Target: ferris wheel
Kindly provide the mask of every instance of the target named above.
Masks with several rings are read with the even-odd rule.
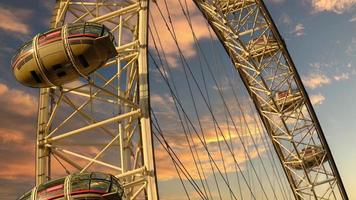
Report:
[[[247,142],[239,134],[238,126],[228,102],[224,98],[224,93],[210,67],[201,72],[201,80],[196,75],[179,44],[179,36],[175,33],[172,10],[180,10],[187,22],[196,49],[202,51],[192,21],[192,17],[186,0],[178,0],[178,7],[171,7],[168,1],[127,0],[56,0],[49,31],[37,35],[17,52],[12,61],[13,71],[17,80],[27,86],[39,88],[39,105],[36,144],[36,186],[19,199],[27,199],[158,199],[157,170],[155,164],[154,137],[167,153],[167,159],[172,161],[179,177],[189,199],[226,199],[222,192],[226,190],[230,199],[259,199],[259,192],[262,199],[348,199],[338,170],[312,105],[284,41],[262,0],[192,0],[196,7],[203,15],[211,37],[217,38],[233,67],[233,71],[239,75],[252,101],[253,107],[266,133],[261,139],[263,144],[270,144],[271,169],[277,178],[275,182],[282,194],[277,194],[265,163],[255,139],[251,136],[255,157],[260,159],[264,177],[259,177]],[[180,159],[172,144],[165,138],[157,116],[150,105],[149,65],[156,67],[156,71],[162,78],[162,85],[166,85],[179,116],[174,120],[179,121],[185,132],[196,132],[196,139],[186,137],[195,166],[198,174],[194,176]],[[174,81],[168,80],[173,74],[163,65],[168,64],[160,33],[164,26],[177,50],[187,82],[187,94],[200,96],[200,102],[192,96],[193,108],[186,109],[180,98]],[[222,102],[218,110],[224,110],[227,127],[234,127],[237,136],[223,134],[221,123],[215,115],[212,100],[206,88],[205,74],[210,74],[210,82],[215,83]],[[206,107],[216,133],[219,161],[209,147],[209,143],[204,136],[198,111],[201,106]],[[231,141],[234,137],[238,139],[248,164],[244,168]],[[161,27],[157,27],[150,11],[151,7],[155,7],[155,15],[162,17]],[[229,169],[236,172],[236,183],[228,174]],[[189,194],[186,184],[190,185],[196,196]],[[254,189],[251,179],[255,180],[260,190]],[[190,118],[190,112],[195,111],[197,120]],[[212,187],[216,187],[219,195],[213,196]],[[204,152],[206,159],[202,162],[200,150]],[[206,55],[201,57],[200,63],[208,60]],[[209,181],[206,168],[213,174]],[[251,170],[252,178],[247,175],[246,171]],[[204,81],[205,90],[198,81]],[[238,98],[233,90],[233,95],[238,103]],[[230,160],[234,165],[224,165]],[[198,150],[194,142],[201,144]],[[225,185],[225,189],[220,189],[218,185]],[[148,52],[149,47],[157,52]],[[264,180],[270,185],[264,187]],[[245,115],[241,121],[247,121]],[[150,35],[152,43],[148,44]],[[292,195],[287,195],[288,189]]]

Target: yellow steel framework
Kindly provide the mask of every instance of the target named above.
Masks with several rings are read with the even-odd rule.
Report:
[[[262,0],[193,0],[202,12],[224,46],[250,94],[278,155],[296,199],[348,199],[346,192],[326,140],[308,96],[282,38]]]
[[[40,89],[38,124],[36,156],[36,186],[57,176],[61,176],[75,172],[96,171],[101,171],[113,174],[120,179],[125,191],[125,199],[158,199],[157,192],[150,119],[148,79],[147,60],[147,48],[148,0],[105,0],[101,1],[85,0],[57,0],[54,9],[50,28],[61,27],[68,23],[87,22],[101,23],[108,27],[114,35],[118,56],[104,64],[103,69],[96,72],[89,77],[83,77],[78,81],[59,87]]]
[[[119,56],[104,64],[103,68],[89,77],[84,77],[80,80],[60,87],[54,87],[40,90],[36,156],[36,186],[58,175],[62,175],[56,168],[63,168],[65,173],[92,171],[98,170],[113,174],[119,178],[125,189],[125,198],[130,199],[142,198],[158,199],[151,130],[149,100],[147,54],[148,0],[57,0],[50,28],[60,27],[66,24],[86,21],[105,24],[115,36],[116,48]],[[324,135],[307,94],[284,42],[272,20],[262,0],[193,0],[202,12],[224,46],[251,96],[278,155],[296,199],[348,199],[339,174]]]

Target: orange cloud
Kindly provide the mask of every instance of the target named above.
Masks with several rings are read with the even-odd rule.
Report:
[[[0,143],[21,143],[25,141],[25,138],[22,132],[16,130],[10,129],[8,129],[0,128]]]
[[[325,97],[320,93],[316,94],[310,96],[310,100],[313,105],[319,105],[323,103],[325,99]]]
[[[189,24],[181,9],[180,5],[178,1],[169,1],[169,10],[174,28],[175,33],[178,39],[177,39],[179,46],[183,52],[185,57],[189,58],[193,57],[198,53],[194,46],[194,41]],[[154,19],[150,19],[150,26],[153,32],[153,37],[158,46],[158,40],[161,40],[163,47],[164,51],[166,54],[168,63],[171,64],[171,67],[176,67],[178,62],[178,50],[176,45],[170,33],[166,27],[165,23],[160,14],[156,6],[153,2],[150,7],[153,18]],[[187,6],[189,10],[192,25],[198,41],[199,39],[209,38],[208,28],[203,17],[192,1],[187,1]],[[165,19],[170,26],[166,9],[163,1],[157,1],[157,2],[165,17]],[[158,35],[155,33],[153,24],[154,22],[158,30]],[[155,48],[153,42],[149,42],[151,49]],[[162,53],[162,50],[159,51]]]
[[[35,164],[34,160],[31,162],[11,163],[3,165],[0,173],[0,177],[3,179],[14,180],[22,179],[23,180],[30,180],[34,178],[35,170]]]
[[[223,164],[220,151],[218,145],[218,141],[220,143],[227,173],[236,172],[235,161],[230,151],[227,147],[222,137],[219,133],[217,138],[214,131],[207,131],[205,134],[205,138],[207,143],[207,147],[211,156],[215,161],[220,170],[223,172]],[[200,178],[197,170],[187,141],[183,133],[177,133],[173,135],[164,135],[170,146],[177,155],[184,166],[193,178]],[[155,156],[157,167],[158,179],[163,181],[178,178],[178,176],[174,167],[173,163],[168,154],[160,144],[159,146],[155,148]],[[197,152],[193,150],[195,158],[197,159],[198,155],[203,169],[207,176],[213,175],[210,162],[210,158],[197,136],[193,134],[190,140],[191,145],[195,146]],[[240,141],[237,137],[236,133],[231,133],[232,137],[230,138],[228,133],[224,129],[224,136],[230,147],[230,141],[234,146],[233,151],[236,162],[240,165],[246,162],[245,151],[244,151]],[[258,156],[257,151],[254,147],[251,139],[249,135],[242,135],[244,142],[250,157],[252,160]],[[266,150],[262,145],[262,141],[260,139],[260,133],[253,136],[257,144],[259,153],[263,155]],[[218,173],[215,168],[214,166],[215,173]],[[243,171],[244,167],[240,166]]]
[[[28,10],[20,9],[13,9],[0,8],[0,29],[3,29],[7,31],[14,32],[22,34],[27,34],[30,32],[30,28],[24,21],[23,23],[23,19],[25,19],[32,15],[32,12]]]
[[[313,0],[310,2],[314,11],[317,12],[327,11],[334,12],[340,14],[346,11],[353,10],[351,9],[355,8],[356,2],[356,0]]]
[[[37,102],[36,98],[32,95],[21,90],[8,88],[8,86],[2,83],[0,83],[0,104],[2,105],[3,109],[11,113],[13,113],[22,116],[28,117],[33,116],[36,114],[37,110]]]
[[[28,180],[33,177],[34,173],[34,162],[33,158],[34,154],[34,141],[29,143],[24,132],[17,130],[5,128],[0,128],[0,144],[3,148],[0,148],[1,156],[2,159],[6,160],[6,162],[1,162],[0,167],[1,165],[0,177],[3,179],[15,180],[19,178]]]

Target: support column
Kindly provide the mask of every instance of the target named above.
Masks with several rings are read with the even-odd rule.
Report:
[[[49,162],[50,161],[49,157],[49,153],[48,149],[44,146],[44,140],[48,133],[47,129],[46,125],[47,126],[50,102],[49,103],[50,95],[50,89],[48,88],[43,88],[45,89],[40,89],[39,101],[38,110],[38,119],[36,141],[36,170],[35,168],[36,174],[36,185],[42,184],[43,183],[49,180],[50,169]]]
[[[139,55],[138,59],[139,83],[139,103],[142,112],[140,120],[140,125],[142,140],[142,145],[143,157],[144,165],[147,171],[146,179],[147,183],[146,195],[148,200],[154,200],[158,199],[158,194],[156,181],[156,177],[154,155],[153,142],[151,128],[149,96],[148,69],[147,47],[147,43],[148,37],[147,38],[148,20],[148,0],[141,0],[141,8],[139,12]]]

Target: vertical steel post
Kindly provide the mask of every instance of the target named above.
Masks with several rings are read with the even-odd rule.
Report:
[[[124,53],[126,48],[133,52],[125,58],[118,56],[117,65],[117,72],[126,71],[118,74],[118,87],[115,93],[122,98],[117,99],[119,106],[119,115],[133,111],[137,111],[141,114],[139,118],[134,117],[127,119],[119,120],[117,130],[120,135],[118,142],[120,146],[120,160],[115,167],[119,171],[115,175],[119,176],[121,181],[128,185],[126,189],[127,193],[126,199],[134,199],[144,197],[149,200],[156,200],[158,198],[151,127],[149,99],[147,46],[148,38],[148,0],[138,0],[129,5],[122,1],[111,2],[99,1],[95,4],[90,1],[83,1],[81,6],[98,9],[102,7],[107,6],[112,8],[112,12],[104,13],[100,16],[100,12],[96,9],[96,17],[92,18],[87,13],[91,13],[89,8],[86,13],[82,13],[76,9],[70,10],[79,5],[77,1],[63,0],[57,0],[51,24],[51,28],[59,27],[66,23],[79,19],[78,21],[90,21],[98,23],[103,23],[109,20],[113,21],[114,16],[118,17],[117,27],[119,28],[117,37],[118,49],[122,47]],[[57,115],[56,108],[52,111],[51,101],[57,101],[58,105],[68,103],[67,101],[61,102],[56,96],[57,92],[62,94],[66,91],[55,88],[52,89],[40,89],[38,120],[37,142],[36,147],[36,184],[38,185],[45,182],[50,179],[51,151],[55,152],[59,154],[61,150],[66,150],[67,146],[63,147],[61,144],[56,142],[65,138],[73,137],[77,134],[67,135],[64,138],[65,133],[58,134],[51,131],[61,126],[61,124],[52,123],[53,117]],[[99,161],[96,164],[108,167],[113,165],[101,160],[83,155],[84,149],[83,152],[73,153],[63,159],[69,166],[81,159],[87,160],[90,159]],[[123,39],[123,33],[127,33],[125,29],[126,18],[132,18],[127,13],[134,14],[137,20],[133,22],[134,29],[132,29],[133,42],[127,44]],[[72,105],[76,111],[73,111],[87,119],[95,119],[95,117]],[[139,104],[140,111],[126,103],[131,101],[135,104]],[[79,170],[83,170],[81,165],[76,165],[75,168]],[[79,12],[78,15],[71,16],[71,12]],[[95,123],[91,120],[87,127],[91,126]],[[64,123],[66,123],[73,117],[69,116]],[[108,132],[105,127],[101,127],[104,131]],[[121,100],[123,98],[127,98],[127,102]],[[71,99],[70,94],[65,97]],[[127,75],[126,79],[121,77]],[[82,126],[79,130],[86,128]],[[84,93],[82,91],[75,94]],[[137,176],[141,179],[136,180]],[[133,155],[136,150],[137,154]],[[136,128],[138,124],[139,129]],[[68,150],[67,153],[72,151]]]
[[[147,200],[154,200],[158,199],[156,180],[155,164],[154,160],[153,143],[151,128],[150,111],[149,93],[148,72],[147,44],[148,39],[147,35],[148,25],[148,9],[149,7],[148,0],[141,0],[141,8],[139,12],[139,54],[138,61],[139,98],[139,102],[141,110],[140,125],[142,141],[142,146],[144,166],[146,167],[147,173],[146,179],[147,183]]]
[[[36,173],[36,185],[38,185],[45,182],[49,179],[49,168],[50,170],[49,163],[49,153],[48,149],[44,146],[44,142],[45,138],[48,133],[46,126],[47,125],[50,102],[49,103],[50,93],[50,89],[46,88],[42,89],[40,89],[38,109],[38,122],[37,126],[36,145],[36,165],[35,169]]]
[[[41,88],[39,94],[38,115],[35,150],[36,156],[35,166],[36,186],[49,180],[50,178],[50,153],[49,149],[45,147],[45,139],[48,134],[50,127],[47,127],[47,124],[51,107],[51,94],[52,90],[49,88]],[[62,0],[56,0],[50,25],[50,28],[54,28],[58,26],[62,20],[64,15],[60,13],[64,13],[65,8],[64,7],[65,2]]]

